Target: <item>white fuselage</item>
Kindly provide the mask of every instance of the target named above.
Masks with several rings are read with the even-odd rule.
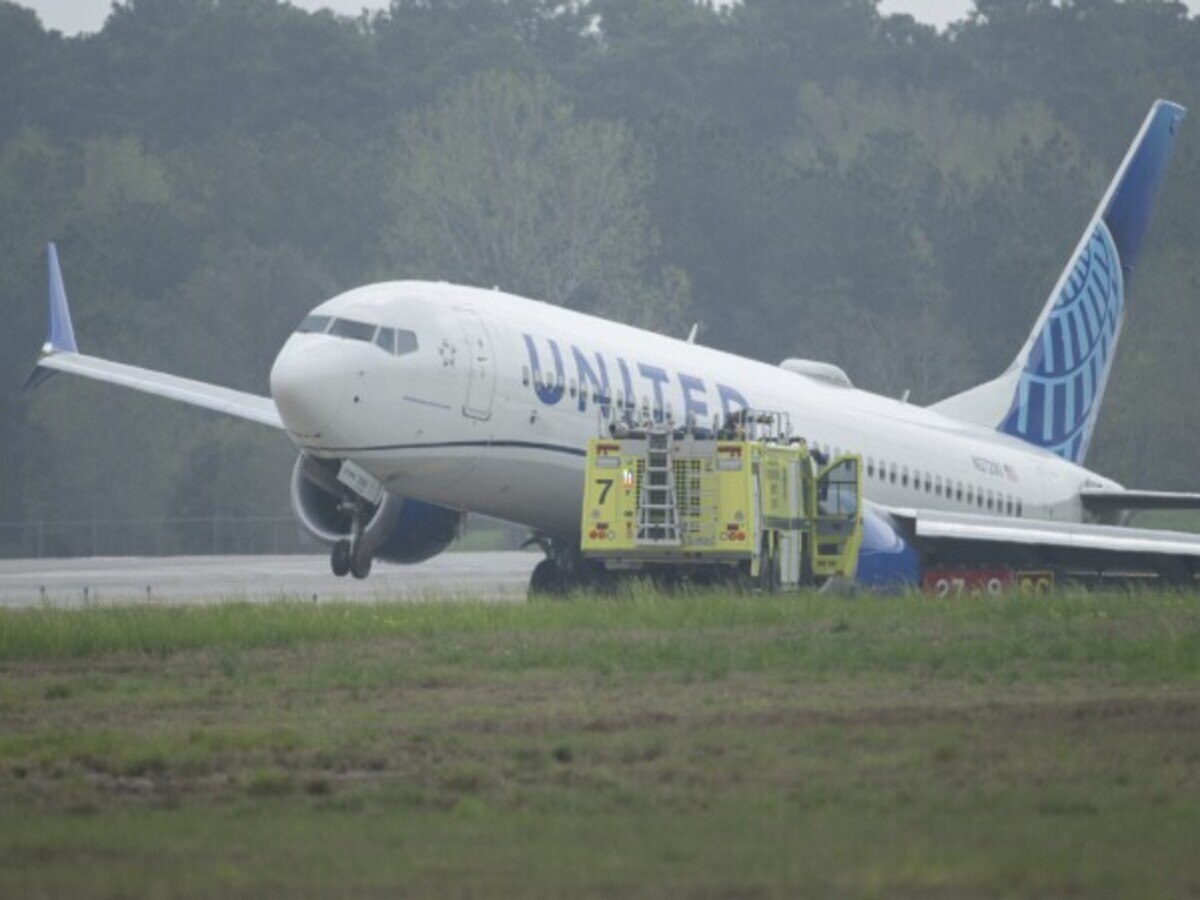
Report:
[[[573,535],[579,527],[584,449],[589,438],[600,436],[622,407],[708,426],[715,416],[740,407],[788,412],[794,433],[824,450],[861,453],[865,463],[864,494],[873,503],[892,508],[925,509],[1074,522],[1087,520],[1078,495],[1082,486],[1117,488],[1114,482],[1009,436],[957,421],[933,411],[716,350],[508,294],[440,283],[394,282],[359,288],[322,303],[313,313],[415,333],[417,350],[396,356],[367,341],[318,333],[294,334],[281,351],[272,372],[272,394],[287,430],[300,449],[317,456],[351,459],[383,481],[392,493],[517,522],[552,535]]]

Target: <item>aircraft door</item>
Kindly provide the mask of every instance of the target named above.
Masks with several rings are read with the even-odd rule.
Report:
[[[478,315],[471,310],[457,309],[456,313],[468,347],[469,372],[467,392],[463,407],[463,413],[466,417],[481,420],[490,420],[496,378],[493,345],[485,325]]]

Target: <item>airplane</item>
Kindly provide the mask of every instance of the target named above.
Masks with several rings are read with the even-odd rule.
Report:
[[[1200,535],[1124,527],[1133,510],[1200,508],[1200,494],[1129,490],[1084,466],[1124,320],[1126,295],[1150,215],[1185,109],[1162,99],[1153,104],[1026,340],[1005,372],[985,383],[927,407],[857,389],[842,369],[830,363],[791,358],[776,366],[694,343],[665,336],[500,291],[423,280],[375,283],[343,293],[313,308],[279,351],[270,373],[270,397],[251,394],[82,354],[76,342],[56,248],[49,245],[49,334],[27,386],[64,371],[284,430],[299,452],[291,477],[291,505],[304,528],[328,547],[334,573],[366,578],[373,559],[414,564],[438,554],[454,542],[468,511],[527,526],[547,553],[532,573],[531,590],[551,590],[589,584],[596,574],[578,552],[585,446],[620,420],[705,423],[749,409],[785,411],[811,448],[860,454],[864,464],[864,538],[855,580],[870,587],[927,586],[932,573],[1035,569],[1089,573],[1144,573],[1172,584],[1195,584],[1200,568]]]

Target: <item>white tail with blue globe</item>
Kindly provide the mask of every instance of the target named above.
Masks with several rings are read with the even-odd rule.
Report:
[[[1108,227],[1101,220],[1077,257],[1024,359],[1010,409],[1000,426],[1000,430],[1051,451],[1068,460],[1081,463],[1086,452],[1102,398],[1123,319],[1124,281],[1119,255]]]
[[[1162,177],[1169,161],[1176,132],[1186,110],[1173,103],[1158,100],[1151,109],[1026,342],[1008,369],[998,378],[936,404],[933,408],[950,416],[994,428],[1079,464],[1085,460],[1124,320],[1126,293]]]

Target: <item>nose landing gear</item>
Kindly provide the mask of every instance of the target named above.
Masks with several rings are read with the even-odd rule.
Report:
[[[331,570],[335,576],[340,577],[350,574],[356,579],[365,579],[371,571],[373,559],[372,552],[364,538],[364,530],[367,511],[362,501],[355,499],[344,501],[343,508],[352,516],[351,538],[337,541],[332,547],[330,560]]]
[[[338,577],[343,577],[349,573],[351,560],[351,541],[343,539],[336,542],[332,547],[330,564],[333,574]]]
[[[350,564],[350,572],[353,577],[360,580],[365,579],[369,574],[371,570],[373,558],[369,551],[360,546],[357,551],[351,549]]]

